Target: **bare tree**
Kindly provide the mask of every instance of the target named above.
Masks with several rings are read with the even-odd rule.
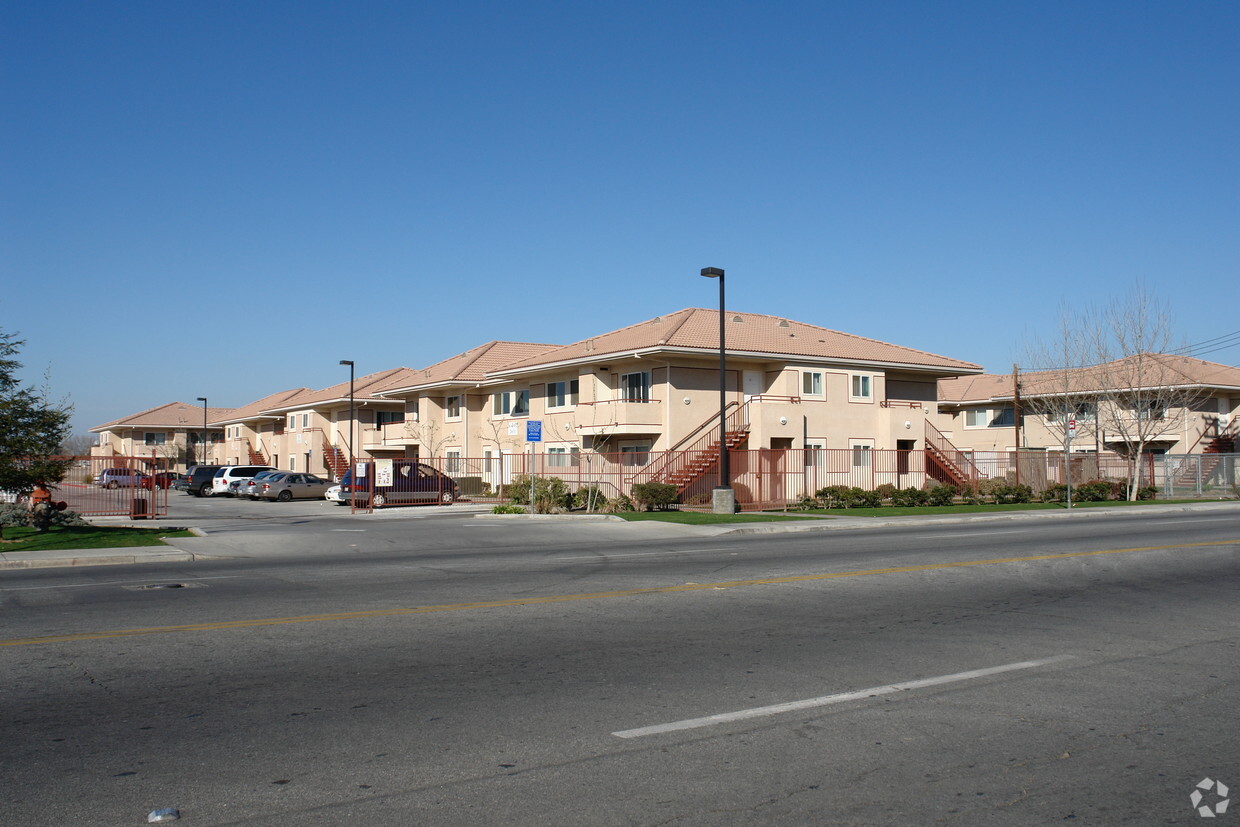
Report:
[[[65,438],[60,444],[57,449],[61,455],[70,456],[89,456],[92,447],[98,442],[94,434],[87,433],[76,433]]]
[[[1127,499],[1136,500],[1141,485],[1143,460],[1151,444],[1179,431],[1206,391],[1183,372],[1184,358],[1168,354],[1173,349],[1171,316],[1166,306],[1139,283],[1127,297],[1119,299],[1102,309],[1075,315],[1064,314],[1054,342],[1042,347],[1040,358],[1054,363],[1049,370],[1038,371],[1025,405],[1044,414],[1048,427],[1063,433],[1069,420],[1076,419],[1078,430],[1084,426],[1101,434],[1106,442],[1116,444],[1128,461]]]

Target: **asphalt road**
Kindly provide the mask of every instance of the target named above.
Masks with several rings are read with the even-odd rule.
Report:
[[[185,824],[866,824],[1197,823],[1189,795],[1207,777],[1240,789],[1238,732],[1240,520],[1231,512],[725,537],[678,536],[669,529],[472,519],[440,509],[382,519],[287,512],[221,517],[210,538],[235,559],[173,565],[5,572],[0,577],[0,817],[2,824],[138,824],[156,807],[177,807]],[[1200,805],[1219,804],[1212,788]]]

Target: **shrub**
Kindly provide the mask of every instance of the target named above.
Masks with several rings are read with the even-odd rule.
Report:
[[[678,493],[675,486],[667,483],[653,482],[633,484],[632,489],[632,500],[646,511],[665,511],[677,501]]]
[[[534,513],[555,513],[571,506],[571,500],[567,486],[562,479],[555,477],[534,477]],[[515,476],[507,488],[510,499],[516,504],[525,505],[530,504],[530,476],[525,474]]]
[[[836,508],[847,508],[851,500],[851,490],[849,487],[840,485],[832,485],[819,489],[816,493],[817,498],[821,501],[822,507],[827,509]]]
[[[871,508],[880,507],[882,503],[882,498],[880,493],[875,490],[868,490],[857,487],[854,487],[849,490],[849,507],[862,507]]]
[[[914,507],[926,505],[929,499],[929,494],[921,489],[911,486],[906,488],[896,490],[892,496],[892,505],[900,507]]]
[[[795,505],[793,509],[800,511],[805,511],[816,510],[822,507],[821,503],[815,498],[807,495],[802,497]]]
[[[622,494],[608,501],[606,507],[608,511],[613,513],[628,512],[632,512],[636,510],[633,501],[627,496]]]
[[[1137,500],[1151,500],[1156,499],[1157,493],[1157,487],[1152,485],[1147,485],[1138,489],[1137,496]]]
[[[1067,484],[1059,483],[1047,487],[1041,494],[1041,500],[1044,502],[1066,502],[1067,492]]]
[[[512,504],[498,504],[492,507],[491,513],[496,514],[523,514],[527,512],[524,506]]]
[[[995,487],[994,494],[996,504],[1028,503],[1032,501],[1032,490],[1028,485],[1011,483],[1006,483]]]
[[[593,511],[605,510],[607,503],[607,497],[597,485],[589,485],[581,488],[572,495],[573,507]]]
[[[1080,484],[1074,489],[1073,498],[1079,502],[1103,502],[1111,498],[1112,490],[1111,485],[1108,481],[1096,480]]]
[[[932,488],[927,492],[928,504],[932,506],[949,506],[954,503],[955,495],[955,491],[951,486],[945,485],[939,485]]]
[[[876,487],[876,491],[879,493],[881,500],[890,500],[897,489],[896,486],[890,483],[883,483]]]

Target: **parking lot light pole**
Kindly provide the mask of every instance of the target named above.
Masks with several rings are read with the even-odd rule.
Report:
[[[719,447],[719,467],[720,477],[719,484],[712,492],[712,513],[734,513],[736,509],[735,493],[730,484],[730,474],[726,424],[726,350],[725,327],[725,278],[724,269],[709,267],[701,270],[700,275],[707,278],[717,278],[719,282],[719,386],[720,424]]]
[[[203,434],[202,449],[203,461],[195,464],[206,464],[207,440],[208,435],[207,426],[207,397],[198,397],[197,400],[203,403]]]
[[[340,360],[340,365],[348,365],[350,370],[349,408],[350,428],[348,439],[349,466],[352,468],[354,460],[353,446],[354,436],[355,407],[354,394],[354,362],[351,360]]]

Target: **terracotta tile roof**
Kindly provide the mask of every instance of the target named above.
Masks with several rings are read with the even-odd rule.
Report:
[[[317,404],[347,400],[349,396],[350,382],[346,380],[330,387],[315,391],[308,391],[297,395],[263,410],[268,411],[281,411],[301,407],[312,407]],[[369,398],[374,391],[384,386],[394,378],[407,374],[411,370],[402,367],[390,369],[361,376],[355,377],[353,381],[354,398]]]
[[[1240,388],[1240,368],[1209,362],[1191,357],[1163,354],[1145,354],[1123,358],[1096,367],[1071,370],[1066,378],[1062,371],[1033,371],[1021,374],[1021,393],[1027,396],[1063,393],[1065,388],[1082,393],[1097,389],[1109,382],[1123,381],[1126,385],[1165,386],[1197,386],[1234,389]],[[939,402],[964,403],[1013,398],[1012,374],[984,374],[978,376],[939,380],[938,386]]]
[[[203,406],[178,401],[165,404],[88,429],[93,432],[117,428],[175,428],[201,426],[203,421]],[[207,407],[208,422],[229,415],[234,409]]]
[[[457,383],[474,383],[483,381],[489,373],[503,368],[515,362],[527,359],[556,348],[557,345],[520,342],[491,341],[427,367],[396,378],[382,388],[374,390],[376,394],[412,390],[423,387]]]
[[[304,387],[277,392],[235,409],[227,416],[214,420],[217,425],[228,422],[240,422],[257,418],[265,411],[287,404],[292,400],[300,396],[313,393],[311,389]]]
[[[914,349],[773,316],[727,311],[726,346],[729,352],[747,352],[789,359],[837,360],[866,363],[917,366],[941,372],[954,371],[973,373],[982,370],[978,365]],[[697,308],[689,308],[547,351],[509,365],[501,373],[565,362],[602,359],[615,354],[657,349],[717,351],[719,335],[719,311]]]

